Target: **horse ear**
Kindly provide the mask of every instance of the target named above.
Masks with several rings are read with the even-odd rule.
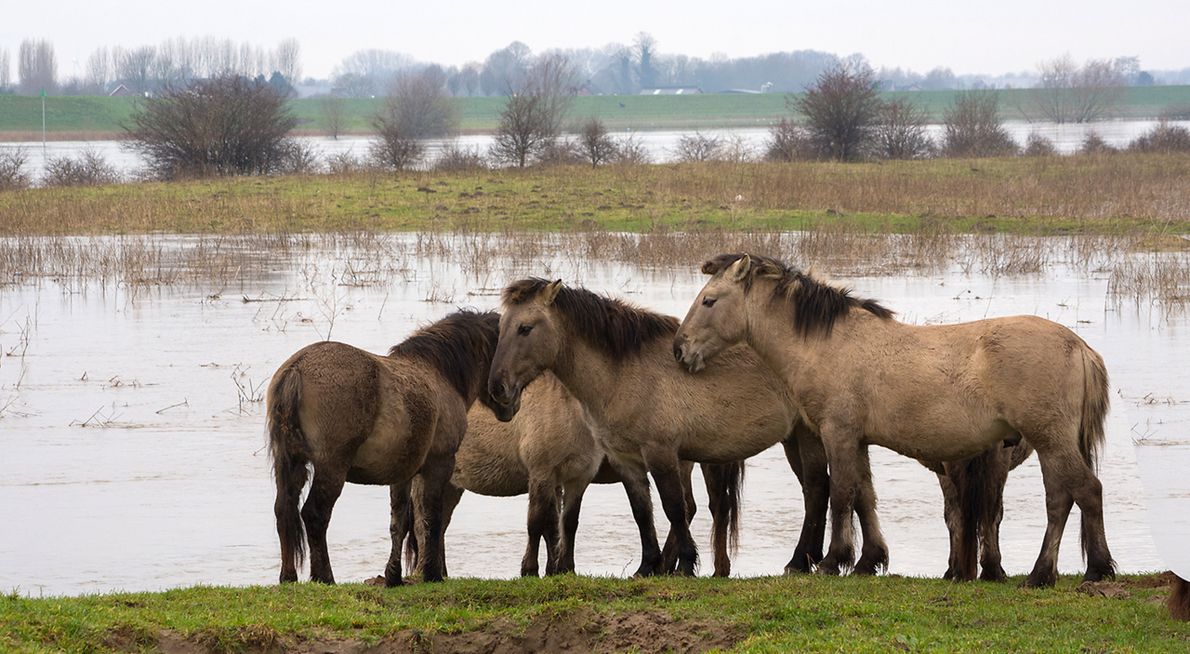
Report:
[[[738,283],[743,281],[747,276],[751,270],[752,262],[750,256],[745,254],[732,265],[729,270],[729,274],[732,281]]]
[[[541,299],[546,306],[552,305],[562,287],[562,279],[558,279],[545,286],[542,292]]]

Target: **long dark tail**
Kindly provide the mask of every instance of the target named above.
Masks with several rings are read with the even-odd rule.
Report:
[[[995,452],[989,451],[963,461],[946,464],[946,472],[956,490],[957,508],[961,525],[956,545],[955,558],[959,568],[952,571],[956,580],[974,580],[978,572],[979,537],[980,529],[988,511],[987,502],[989,494],[986,488],[988,481],[986,456],[995,456]]]
[[[409,574],[412,574],[419,564],[420,549],[415,528],[415,516],[416,510],[410,498],[406,500],[407,509],[404,516],[405,529],[404,542],[404,561],[405,567]],[[413,483],[421,483],[416,478]],[[411,493],[407,487],[406,494]]]
[[[1172,619],[1183,621],[1190,621],[1190,582],[1175,575],[1174,574],[1167,603]]]
[[[1105,434],[1104,425],[1110,402],[1110,393],[1108,375],[1102,357],[1088,346],[1084,345],[1083,355],[1084,373],[1084,391],[1079,432],[1079,448],[1084,460],[1093,472],[1098,470],[1098,454],[1105,442]],[[1080,531],[1083,559],[1087,559],[1090,536],[1086,515],[1081,518]]]
[[[726,521],[728,540],[727,546],[732,556],[737,553],[739,544],[739,522],[742,509],[742,490],[746,468],[744,461],[721,464],[703,464],[704,475],[713,476],[718,480],[715,486],[719,489],[720,515],[712,517]]]
[[[274,508],[278,535],[280,541],[283,570],[289,565],[299,569],[305,561],[306,548],[304,528],[300,513],[301,494],[308,477],[309,449],[298,418],[298,410],[301,399],[301,378],[296,366],[290,365],[274,382],[269,390],[267,415],[269,443],[277,492]]]

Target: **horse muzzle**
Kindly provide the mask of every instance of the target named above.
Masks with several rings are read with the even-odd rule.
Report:
[[[489,383],[488,391],[493,403],[492,409],[498,420],[508,423],[520,409],[521,390],[519,387],[513,386],[502,380],[491,379]]]
[[[699,353],[694,352],[688,345],[686,337],[677,337],[674,342],[673,349],[673,353],[676,361],[682,366],[692,373],[696,373],[702,370],[705,366],[705,362],[703,356]]]

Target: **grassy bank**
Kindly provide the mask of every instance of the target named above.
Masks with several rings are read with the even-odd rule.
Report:
[[[591,168],[581,167],[441,173],[432,172],[218,179],[192,182],[127,184],[103,187],[49,188],[0,193],[0,235],[120,234],[157,232],[192,233],[263,233],[308,231],[461,229],[474,231],[598,229],[624,231],[690,228],[784,230],[836,225],[879,231],[1000,231],[1030,234],[1085,233],[1108,234],[1190,233],[1190,157],[1183,155],[1121,155],[1101,157],[1024,158],[844,164],[825,163],[668,165]]]
[[[1055,590],[1030,591],[1008,584],[958,584],[936,579],[828,577],[628,580],[571,577],[506,581],[462,580],[389,589],[361,585],[183,589],[165,592],[46,599],[0,598],[0,649],[7,651],[137,651],[156,648],[178,651],[257,651],[301,647],[307,651],[347,651],[345,645],[366,643],[384,651],[493,651],[500,647],[532,650],[699,651],[716,648],[738,651],[1109,651],[1184,652],[1190,645],[1190,625],[1170,620],[1161,601],[1167,592],[1163,578],[1135,575],[1089,592],[1076,591],[1077,579],[1064,577]]]
[[[570,115],[576,122],[592,115],[600,118],[613,130],[625,130],[766,127],[788,113],[785,94],[707,94],[680,96],[592,96],[575,98]],[[110,138],[120,135],[136,99],[100,97],[49,97],[46,103],[46,126],[51,139]],[[1190,112],[1190,86],[1128,87],[1108,119],[1144,119],[1157,117],[1170,110]],[[40,138],[42,113],[40,98],[0,95],[0,140]],[[454,99],[462,130],[469,132],[490,132],[495,129],[504,98],[479,97]],[[378,99],[343,99],[344,130],[349,133],[370,133],[371,119],[383,102]],[[946,108],[952,103],[955,91],[911,91],[885,94],[890,98],[906,97],[923,106],[934,121],[940,120]],[[298,130],[307,133],[326,133],[327,127],[319,99],[296,99],[290,104],[300,123]],[[1036,91],[1030,88],[1001,91],[1001,109],[1006,120],[1025,120]]]

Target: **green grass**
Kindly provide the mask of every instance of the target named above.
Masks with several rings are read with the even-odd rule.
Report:
[[[733,635],[734,650],[760,652],[803,651],[1088,651],[1185,652],[1190,645],[1190,624],[1172,622],[1160,602],[1166,591],[1153,577],[1124,577],[1125,597],[1094,597],[1076,591],[1077,579],[1064,577],[1054,590],[1024,590],[1015,584],[955,583],[934,579],[801,576],[723,580],[708,578],[612,579],[569,576],[539,580],[459,580],[389,589],[358,585],[323,586],[310,584],[240,588],[199,587],[161,592],[42,599],[0,598],[0,650],[92,652],[133,644],[148,648],[164,631],[219,652],[338,638],[375,644],[414,631],[423,634],[485,632],[513,637],[535,625],[563,626],[575,616],[597,614],[610,617],[660,611],[681,624]],[[656,649],[659,643],[646,641],[645,648]]]
[[[612,130],[624,130],[766,127],[788,113],[785,94],[708,94],[682,96],[589,96],[575,98],[570,114],[572,121],[577,122],[591,116],[600,117]],[[47,130],[54,135],[84,135],[96,138],[118,135],[130,115],[135,99],[99,97],[49,97],[46,103]],[[1128,87],[1110,118],[1155,118],[1172,109],[1190,112],[1190,86]],[[32,136],[41,130],[41,98],[0,95],[0,134]],[[489,132],[495,129],[504,98],[478,97],[455,99],[461,129],[468,132]],[[378,99],[344,99],[344,132],[366,133],[371,131],[370,121],[383,102]],[[889,93],[887,97],[907,97],[923,106],[934,120],[938,120],[953,100],[955,91],[909,91]],[[327,130],[319,99],[298,99],[290,103],[302,131],[322,133]],[[1020,120],[1024,118],[1019,108],[1028,106],[1034,89],[1018,89],[1001,91],[1001,108],[1005,120]]]

